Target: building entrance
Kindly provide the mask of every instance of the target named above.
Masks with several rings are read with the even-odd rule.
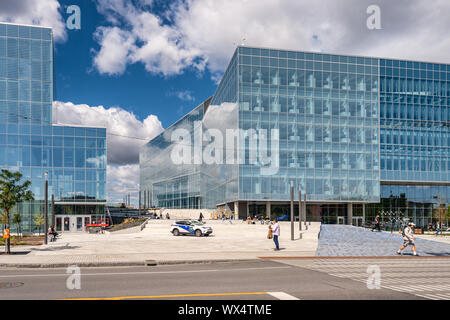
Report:
[[[307,204],[307,221],[319,221],[325,224],[345,224],[347,213],[347,204]]]
[[[79,232],[84,231],[86,230],[86,226],[89,222],[90,220],[90,216],[89,216],[70,215],[72,216],[57,216],[55,217],[56,221],[56,225],[55,227],[57,232]]]

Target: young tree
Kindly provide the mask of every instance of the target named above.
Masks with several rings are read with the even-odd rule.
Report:
[[[33,194],[30,189],[31,183],[28,179],[25,182],[21,183],[22,174],[19,172],[11,172],[5,169],[2,169],[0,175],[0,209],[2,209],[5,221],[6,229],[10,229],[9,222],[10,224],[10,214],[14,207],[19,203],[25,201],[29,201],[34,200]],[[6,249],[6,253],[10,255],[10,239],[6,239],[5,243]]]
[[[45,219],[42,213],[39,210],[39,214],[34,218],[34,222],[38,227],[39,234],[40,236],[41,230],[42,225],[44,225],[45,221]]]
[[[12,222],[17,226],[18,235],[21,236],[21,226],[22,218],[19,212],[16,212],[13,216]]]

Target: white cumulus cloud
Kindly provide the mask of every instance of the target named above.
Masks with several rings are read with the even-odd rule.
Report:
[[[52,27],[54,35],[55,41],[66,41],[67,35],[65,28],[65,22],[62,17],[60,11],[61,7],[59,2],[55,0],[0,0],[0,21],[5,22],[28,24]]]
[[[124,196],[130,193],[131,202],[136,204],[138,199],[139,183],[139,164],[129,164],[127,165],[108,165],[107,170],[107,185],[108,201],[109,203],[122,202]]]
[[[65,102],[55,101],[53,104],[53,123],[72,125],[107,127],[107,189],[109,202],[121,202],[124,195],[132,191],[132,197],[135,201],[139,187],[139,150],[141,146],[163,131],[162,125],[157,116],[153,115],[149,115],[141,122],[134,114],[118,107],[105,108],[104,106],[91,106],[84,104],[74,104],[71,102]]]
[[[229,0],[225,1],[207,0],[177,0],[167,7],[167,11],[156,14],[151,6],[134,5],[132,1],[118,0],[97,0],[97,10],[105,16],[109,24],[99,27],[103,34],[108,34],[104,31],[118,28],[123,31],[126,54],[122,54],[113,60],[101,57],[102,52],[116,40],[105,36],[97,38],[100,48],[97,52],[95,63],[99,72],[119,74],[124,72],[126,65],[141,62],[149,72],[166,76],[180,74],[190,67],[200,72],[208,68],[216,79],[225,68],[235,47],[244,40],[246,45],[309,51],[388,57],[443,62],[449,62],[450,40],[447,34],[450,27],[450,0],[435,0],[432,5],[424,0],[378,0],[376,4],[381,8],[381,30],[368,30],[366,21],[369,16],[366,11],[369,6],[374,4],[372,0],[312,0]]]
[[[65,102],[55,101],[53,104],[53,123],[94,126],[107,127],[107,135],[108,164],[134,164],[139,162],[139,148],[147,142],[163,131],[162,125],[157,116],[153,115],[149,115],[142,121],[138,120],[134,114],[118,107],[105,108],[104,106],[91,106],[84,104],[74,104],[71,102]]]

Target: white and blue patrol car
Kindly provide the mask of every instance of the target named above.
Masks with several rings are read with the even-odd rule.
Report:
[[[194,220],[178,220],[180,221],[176,221],[173,225],[172,223],[170,231],[174,236],[184,235],[188,234],[198,236],[196,237],[205,236],[209,236],[213,231],[211,227],[205,225],[201,222]]]

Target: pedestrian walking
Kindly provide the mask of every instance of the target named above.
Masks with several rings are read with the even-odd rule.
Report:
[[[378,214],[375,218],[374,225],[372,229],[372,233],[376,228],[379,232],[381,232],[380,225],[380,218],[379,220],[380,216]]]
[[[278,239],[280,235],[280,226],[276,218],[273,220],[273,224],[269,226],[272,232],[274,244],[275,244],[275,251],[279,251],[279,241]]]
[[[166,219],[169,220],[170,218],[170,216],[168,212],[166,214]]]
[[[440,224],[438,221],[436,224],[436,232],[435,236],[438,236],[440,232]]]
[[[201,223],[203,219],[203,215],[202,212],[201,213],[200,211],[199,220]]]
[[[403,238],[404,242],[402,246],[397,252],[397,254],[401,255],[402,254],[402,250],[406,248],[409,245],[411,245],[414,257],[415,256],[417,256],[415,244],[415,238],[413,235],[413,229],[411,228],[416,227],[414,223],[410,222],[403,228],[402,233]]]
[[[251,219],[249,214],[247,217],[247,224],[251,224]]]

